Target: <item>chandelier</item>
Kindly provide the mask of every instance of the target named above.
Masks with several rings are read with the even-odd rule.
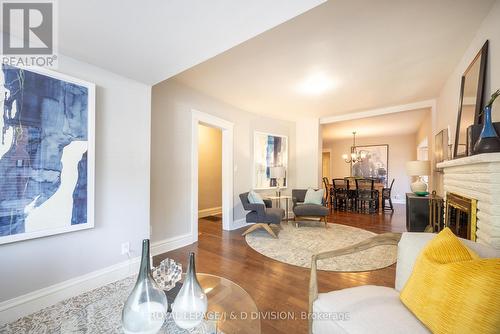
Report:
[[[346,154],[343,154],[342,157],[346,163],[355,163],[363,161],[366,157],[367,156],[367,152],[363,151],[358,152],[356,148],[356,143],[355,141],[356,131],[352,132],[353,136],[353,144],[351,148],[351,152],[350,155]]]

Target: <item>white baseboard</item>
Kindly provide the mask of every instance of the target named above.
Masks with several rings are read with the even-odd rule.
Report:
[[[241,228],[252,224],[254,223],[248,223],[246,222],[246,218],[242,218],[240,219],[234,220],[232,224],[231,225],[230,230],[233,230]]]
[[[137,274],[140,262],[140,257],[136,257],[129,260],[77,277],[14,298],[6,301],[0,302],[0,325],[14,321],[20,318],[33,313],[64,300],[105,285],[127,277],[131,275]]]
[[[158,241],[152,243],[151,248],[151,254],[154,256],[168,252],[185,246],[189,245],[193,243],[193,238],[191,233],[190,233]]]
[[[198,211],[198,218],[201,218],[214,215],[221,214],[222,212],[222,207],[218,206],[220,207],[216,207],[204,209]]]
[[[404,199],[392,199],[393,204],[406,204],[406,200]]]

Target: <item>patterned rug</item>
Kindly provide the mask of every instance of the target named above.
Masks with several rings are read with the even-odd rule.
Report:
[[[282,222],[280,231],[279,226],[271,226],[277,234],[279,239],[274,238],[265,231],[261,229],[246,235],[246,241],[249,246],[263,255],[281,262],[306,268],[310,268],[311,256],[316,253],[342,248],[362,241],[375,235],[375,233],[349,226],[337,224],[328,224],[328,228],[325,228],[324,223],[311,221],[307,222],[300,222],[298,229],[293,222]],[[378,246],[367,250],[356,253],[318,261],[318,269],[327,271],[350,272],[366,271],[384,268],[396,262],[397,256],[397,246]]]

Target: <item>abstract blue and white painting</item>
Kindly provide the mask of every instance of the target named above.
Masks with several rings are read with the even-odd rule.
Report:
[[[0,76],[0,244],[93,227],[94,137],[94,119],[95,85],[51,71],[41,70],[28,70],[3,64]]]
[[[277,183],[277,179],[271,178],[271,167],[285,167],[287,170],[288,156],[288,137],[284,136],[258,132],[254,132],[254,137],[254,189],[270,189],[276,187]],[[283,189],[287,187],[287,179],[286,176],[280,185]]]

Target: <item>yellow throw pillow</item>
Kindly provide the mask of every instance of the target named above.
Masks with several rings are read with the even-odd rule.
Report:
[[[489,334],[500,333],[500,259],[482,259],[466,246],[452,233],[450,229],[446,228],[427,244],[420,254],[415,263],[413,271],[400,295],[400,299],[417,318],[434,333],[460,333],[469,334],[474,333]]]

